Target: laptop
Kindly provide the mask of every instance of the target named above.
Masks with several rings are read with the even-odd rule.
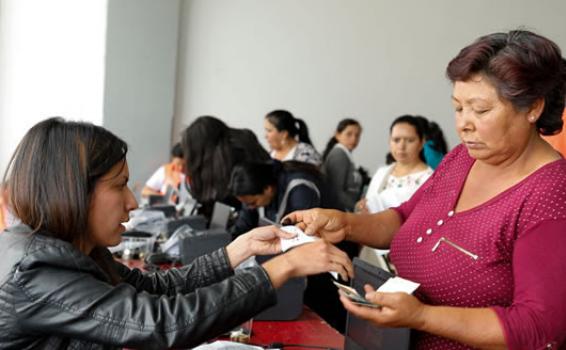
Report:
[[[215,202],[211,219],[209,227],[211,229],[227,229],[229,221],[233,211],[234,211],[234,208],[230,206],[220,202]]]
[[[369,322],[358,318],[348,313],[346,326],[344,350],[408,350],[410,343],[410,329],[404,328],[383,328],[375,326]],[[376,289],[394,275],[380,268],[366,262],[358,258],[354,258],[353,264],[354,266],[355,277],[352,281],[351,286],[358,291],[361,295],[365,294],[363,287],[366,284],[370,284]]]

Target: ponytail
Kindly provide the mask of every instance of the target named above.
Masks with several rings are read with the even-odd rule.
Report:
[[[323,154],[323,161],[325,161],[331,151],[338,142],[336,138],[337,137],[334,137],[330,138],[327,144]]]
[[[308,128],[306,124],[303,120],[299,118],[295,118],[295,123],[297,124],[298,128],[297,133],[299,142],[308,143],[306,144],[312,145],[312,143],[309,136]]]

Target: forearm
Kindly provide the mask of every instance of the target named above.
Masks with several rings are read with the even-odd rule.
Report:
[[[250,244],[247,234],[239,236],[227,246],[226,245],[226,250],[228,259],[233,270],[237,266],[242,262],[254,254],[249,250]]]
[[[488,349],[507,349],[506,345],[503,330],[495,312],[488,308],[466,308],[425,305],[421,317],[422,322],[414,327],[419,330],[454,340],[466,344],[475,348]]]
[[[395,234],[401,226],[401,219],[396,211],[389,209],[375,214],[357,214],[349,213],[345,214],[348,223],[348,227],[346,235],[346,239],[355,242],[377,248],[388,249]]]
[[[151,195],[161,195],[161,192],[153,189],[151,187],[147,186],[145,186],[142,190],[142,194],[141,192],[142,197],[147,197]]]

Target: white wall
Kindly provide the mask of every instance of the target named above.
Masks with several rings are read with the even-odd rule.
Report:
[[[0,179],[9,160],[19,141],[31,126],[49,116],[63,116],[69,119],[90,121],[97,124],[102,123],[102,114],[104,71],[104,47],[106,23],[106,1],[70,0],[0,0]]]
[[[162,164],[168,162],[171,145],[171,134],[174,109],[179,13],[179,0],[111,0],[108,5],[108,22],[106,42],[106,77],[104,89],[104,126],[125,140],[129,145],[128,159],[130,171],[130,182],[137,193],[148,177]]]
[[[387,148],[388,127],[393,118],[401,114],[421,114],[439,122],[446,132],[451,147],[458,143],[454,130],[450,100],[451,86],[444,76],[447,63],[462,48],[480,35],[525,26],[553,39],[566,51],[566,2],[559,0],[535,2],[529,0],[469,1],[438,0],[426,1],[347,0],[184,0],[182,8],[175,129],[179,130],[200,115],[207,114],[218,116],[232,126],[251,128],[263,140],[263,116],[272,109],[285,108],[307,121],[315,144],[321,151],[341,117],[350,116],[358,118],[365,129],[355,157],[361,164],[373,170],[383,161]]]

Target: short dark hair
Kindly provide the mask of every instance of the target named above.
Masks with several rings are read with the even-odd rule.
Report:
[[[462,49],[456,57],[451,60],[445,73],[452,82],[469,80],[473,75],[479,74],[484,75],[494,86],[501,97],[511,102],[514,107],[519,110],[531,107],[538,99],[543,98],[545,103],[544,110],[535,124],[540,134],[547,135],[557,134],[562,128],[562,114],[565,106],[566,84],[566,62],[562,57],[559,47],[549,39],[526,30],[514,30],[507,33],[496,33],[480,37],[472,44]]]
[[[180,142],[179,142],[175,144],[171,150],[170,154],[172,158],[184,158],[184,155],[182,147]]]
[[[4,176],[8,187],[11,210],[20,220],[34,231],[71,243],[80,244],[86,240],[91,197],[97,181],[121,161],[125,166],[125,159],[128,149],[127,144],[108,130],[90,123],[67,121],[59,117],[53,117],[40,122],[31,128],[22,139],[10,161]],[[113,272],[97,258],[93,257],[114,280]],[[100,253],[95,248],[90,256]]]

